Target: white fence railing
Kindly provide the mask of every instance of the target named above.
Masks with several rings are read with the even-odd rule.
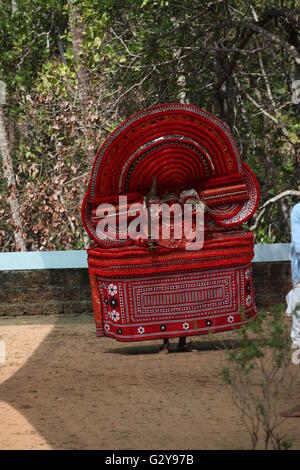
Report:
[[[0,270],[24,270],[49,269],[87,268],[87,256],[85,250],[70,250],[68,251],[48,251],[26,252],[8,252],[0,253]],[[280,244],[259,244],[255,245],[255,253],[254,262],[288,261],[290,258],[290,244]]]

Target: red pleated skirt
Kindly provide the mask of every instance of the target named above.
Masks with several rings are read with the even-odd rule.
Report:
[[[198,251],[174,250],[159,248],[153,251],[133,246],[127,248],[106,250],[96,247],[88,249],[88,262],[97,335],[110,337],[120,341],[137,341],[206,334],[239,328],[256,315],[256,311],[251,264],[254,246],[252,233],[241,229],[236,229],[209,234],[202,249]]]

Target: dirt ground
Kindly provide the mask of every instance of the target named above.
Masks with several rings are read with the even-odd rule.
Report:
[[[195,351],[188,353],[157,354],[160,342],[120,343],[107,338],[99,339],[95,337],[93,318],[85,315],[77,316],[67,316],[54,317],[21,317],[0,319],[0,339],[6,343],[7,358],[6,365],[0,365],[0,449],[185,449],[250,449],[250,438],[240,418],[240,413],[232,402],[230,391],[222,382],[221,371],[224,365],[226,344],[236,337],[234,333],[224,333],[209,337],[195,337],[194,342]],[[298,369],[292,391],[282,388],[282,406],[284,410],[300,403],[300,366],[291,366]],[[293,437],[293,449],[300,449],[300,418],[289,418],[282,426],[282,430]]]

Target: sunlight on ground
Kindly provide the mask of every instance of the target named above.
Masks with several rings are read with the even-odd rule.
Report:
[[[0,339],[5,341],[7,346],[7,365],[0,367],[0,449],[7,449],[154,449],[246,449],[250,447],[250,438],[240,418],[240,414],[232,402],[230,390],[222,383],[221,373],[225,358],[225,349],[233,344],[234,332],[193,338],[195,350],[191,353],[157,354],[160,341],[123,344],[108,338],[96,339],[93,318],[86,316],[68,316],[4,319],[0,319]],[[294,448],[300,448],[300,420],[289,419],[283,430],[294,435]],[[282,408],[286,409],[295,405],[295,396],[300,396],[300,383],[298,379],[294,391],[283,391]]]

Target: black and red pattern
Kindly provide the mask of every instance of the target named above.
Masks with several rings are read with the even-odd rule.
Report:
[[[107,336],[112,336],[122,341],[153,339],[171,335],[175,336],[199,334],[207,331],[207,326],[212,331],[224,330],[239,326],[255,315],[254,295],[252,281],[245,279],[245,272],[251,273],[251,264],[245,266],[228,269],[218,269],[192,272],[179,275],[162,274],[157,276],[121,279],[115,279],[114,284],[117,288],[117,293],[119,304],[118,310],[113,309],[104,301],[109,283],[96,275],[102,302],[103,320],[104,328]],[[162,332],[161,325],[165,326]],[[118,333],[121,328],[122,333]]]
[[[253,237],[251,232],[241,228],[241,224],[253,216],[259,202],[259,187],[254,174],[242,160],[235,141],[227,126],[214,116],[203,110],[189,104],[166,104],[147,109],[129,118],[114,131],[103,144],[95,158],[88,190],[82,205],[82,218],[85,227],[96,245],[88,250],[88,260],[96,325],[97,335],[112,337],[120,341],[133,341],[203,334],[238,328],[255,316],[256,312],[251,265],[253,254]],[[119,195],[127,195],[131,202],[141,201],[152,186],[154,175],[156,179],[158,196],[167,191],[172,194],[193,190],[206,205],[204,236],[204,247],[198,251],[186,251],[184,243],[159,243],[152,252],[146,244],[138,244],[129,239],[99,239],[96,230],[98,220],[96,209],[101,202],[117,201]]]

